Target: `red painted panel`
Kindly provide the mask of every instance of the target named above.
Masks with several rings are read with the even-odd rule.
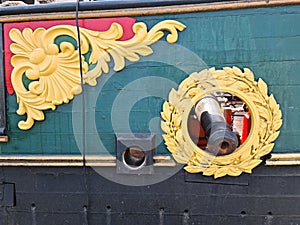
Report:
[[[11,73],[13,69],[10,61],[13,54],[11,53],[10,49],[10,45],[12,42],[9,37],[9,32],[12,28],[16,28],[22,30],[25,28],[30,28],[33,30],[40,27],[47,29],[54,26],[59,25],[71,25],[76,26],[76,20],[53,20],[51,21],[37,21],[31,22],[9,23],[5,23],[3,27],[4,49],[4,68],[5,73],[6,83],[7,90],[9,94],[13,94],[14,92],[11,82]],[[87,19],[83,19],[78,21],[79,26],[85,28],[92,30],[99,31],[104,31],[108,30],[112,23],[115,22],[119,23],[123,28],[124,33],[120,40],[127,40],[134,36],[132,29],[133,24],[137,21],[134,18],[124,17],[122,18],[109,18]]]
[[[243,120],[243,127],[242,134],[241,143],[244,143],[246,140],[250,132],[251,128],[251,115],[249,111],[248,113],[244,115]]]

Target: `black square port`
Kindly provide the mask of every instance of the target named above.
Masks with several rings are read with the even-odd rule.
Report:
[[[136,134],[131,133],[129,134],[116,134],[116,159],[117,173],[122,174],[153,174],[153,157],[155,154],[155,135],[153,134],[136,133]]]

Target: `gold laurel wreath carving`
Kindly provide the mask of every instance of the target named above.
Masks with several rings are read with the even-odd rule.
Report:
[[[67,36],[77,40],[77,30],[75,26],[67,25],[58,25],[48,29],[38,28],[34,31],[29,28],[25,28],[22,32],[17,29],[12,29],[9,34],[12,41],[10,48],[14,55],[11,60],[13,67],[11,78],[12,84],[16,94],[19,105],[17,112],[20,115],[28,114],[26,121],[20,121],[18,125],[20,129],[26,130],[31,128],[34,124],[34,120],[44,120],[44,110],[55,109],[57,105],[69,102],[73,97],[81,92],[81,83],[79,59],[79,51],[70,42],[61,42],[59,46],[55,44],[56,38],[62,35]],[[108,63],[113,59],[114,63],[114,71],[121,71],[125,66],[125,59],[134,62],[138,61],[141,56],[147,56],[153,53],[152,49],[149,46],[161,39],[164,35],[164,31],[170,32],[165,39],[170,43],[177,42],[178,36],[177,31],[183,31],[185,27],[182,23],[172,20],[166,20],[157,24],[149,31],[147,31],[147,25],[141,22],[134,24],[133,29],[135,35],[130,40],[122,41],[117,40],[123,35],[123,30],[121,25],[117,23],[113,23],[108,31],[104,32],[100,32],[89,30],[84,28],[80,28],[82,61],[83,75],[83,82],[93,86],[97,84],[96,79],[103,73],[109,73],[109,67]],[[24,75],[31,81],[27,87],[22,80]],[[83,55],[89,52],[91,52],[87,63]],[[94,64],[94,68],[88,72],[88,64]]]
[[[268,96],[268,88],[266,83],[262,79],[254,80],[254,75],[251,70],[244,68],[242,72],[237,66],[232,68],[226,67],[221,70],[217,70],[213,68],[196,73],[193,73],[180,84],[178,90],[172,89],[169,95],[169,100],[164,102],[163,106],[161,127],[165,134],[163,136],[166,146],[178,163],[185,164],[185,170],[191,173],[197,173],[201,172],[207,176],[214,175],[215,179],[226,175],[235,176],[239,176],[242,172],[251,173],[253,168],[257,166],[262,162],[261,157],[270,153],[274,146],[274,142],[279,134],[279,129],[282,124],[282,114],[278,105],[273,95]],[[227,92],[235,95],[242,99],[247,105],[251,113],[251,130],[246,142],[231,154],[223,156],[215,156],[208,153],[201,149],[192,142],[187,129],[187,125],[188,115],[193,106],[205,95],[214,92]]]

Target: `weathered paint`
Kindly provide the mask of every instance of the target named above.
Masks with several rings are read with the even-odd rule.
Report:
[[[136,21],[144,21],[149,27],[165,19],[175,19],[186,25],[186,30],[180,33],[178,43],[182,47],[199,56],[208,67],[217,67],[230,66],[247,67],[251,69],[268,84],[270,93],[273,93],[282,110],[284,123],[281,129],[281,134],[275,145],[273,152],[299,152],[298,143],[299,129],[296,121],[299,117],[299,107],[298,88],[300,81],[298,77],[300,52],[300,28],[297,22],[300,18],[300,5],[251,9],[245,9],[172,15],[164,15],[141,17],[136,17]],[[73,135],[72,116],[72,103],[58,107],[56,111],[46,111],[46,121],[37,123],[30,131],[22,131],[17,128],[17,122],[20,118],[15,112],[17,106],[15,96],[7,96],[8,132],[10,139],[9,143],[2,144],[2,153],[7,154],[80,154]],[[140,62],[128,65],[124,70],[117,73],[105,84],[98,97],[95,111],[97,120],[97,130],[101,138],[111,153],[115,150],[114,133],[110,116],[111,108],[115,98],[123,87],[132,81],[150,76],[155,76],[168,79],[179,84],[188,74],[180,70],[173,65],[161,64],[161,62],[147,62],[146,57],[144,62]],[[152,117],[158,117],[161,110],[163,99],[151,96],[140,101],[130,110],[130,126],[133,131],[139,133],[149,132],[148,124]],[[177,55],[168,55],[174,63],[190,64],[189,60],[177,62]],[[144,90],[136,87],[134,96],[140,95]],[[159,153],[167,153],[164,146],[160,145],[158,149]],[[156,48],[152,58],[160,54]],[[102,82],[103,77],[98,79],[98,83]],[[199,71],[204,67],[200,64]],[[92,87],[86,87],[92,92]],[[84,108],[88,111],[92,109]],[[171,44],[168,48],[172,48]]]
[[[239,177],[226,177],[215,180],[211,177],[204,177],[200,174],[187,174],[182,170],[172,177],[160,183],[139,187],[126,186],[111,182],[101,176],[90,167],[0,167],[0,183],[15,184],[15,206],[11,207],[4,199],[13,200],[11,195],[1,194],[0,224],[40,224],[47,225],[68,224],[77,225],[120,224],[124,225],[155,224],[163,225],[202,224],[216,225],[223,224],[237,225],[244,224],[293,225],[300,224],[299,211],[300,178],[298,166],[268,167],[261,165],[251,175],[245,174]],[[234,66],[249,67],[267,82],[271,91],[281,105],[284,117],[284,124],[281,130],[281,135],[276,143],[275,152],[299,152],[297,144],[299,133],[298,124],[298,94],[299,76],[297,76],[299,67],[297,46],[299,33],[298,19],[300,6],[282,7],[199,13],[191,15],[171,15],[135,18],[153,24],[163,18],[176,18],[187,25],[186,31],[181,34],[179,41],[181,45],[196,52],[210,67]],[[0,144],[3,153],[16,154],[30,154],[34,153],[49,154],[79,154],[73,131],[72,118],[73,103],[61,106],[55,111],[46,111],[46,121],[37,124],[29,131],[22,131],[17,128],[17,122],[20,118],[15,112],[17,106],[15,96],[6,95],[10,142]],[[97,109],[97,126],[108,149],[114,150],[113,130],[110,119],[112,102],[125,84],[148,75],[159,77],[163,76],[179,84],[187,75],[177,68],[156,62],[141,62],[131,65],[121,72],[117,73],[105,86],[97,103],[97,107],[104,105],[106,110]],[[137,103],[132,110],[131,122],[136,133],[148,128],[143,118],[159,114],[163,100],[159,98],[147,98]],[[209,35],[204,32],[198,35],[198,30],[204,29]],[[77,112],[82,117],[81,107]],[[232,38],[226,39],[224,32]],[[280,26],[273,26],[274,20]],[[160,152],[166,152],[163,145]],[[219,22],[213,23],[215,17]],[[198,36],[193,37],[191,31]],[[203,28],[207,20],[207,27]],[[277,20],[278,16],[284,19]],[[202,21],[204,25],[198,26]]]

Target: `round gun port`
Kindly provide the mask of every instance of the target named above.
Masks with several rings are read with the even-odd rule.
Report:
[[[144,151],[137,147],[130,147],[126,149],[123,154],[123,162],[128,166],[132,168],[137,168],[143,165],[145,161],[146,158],[145,153]]]

